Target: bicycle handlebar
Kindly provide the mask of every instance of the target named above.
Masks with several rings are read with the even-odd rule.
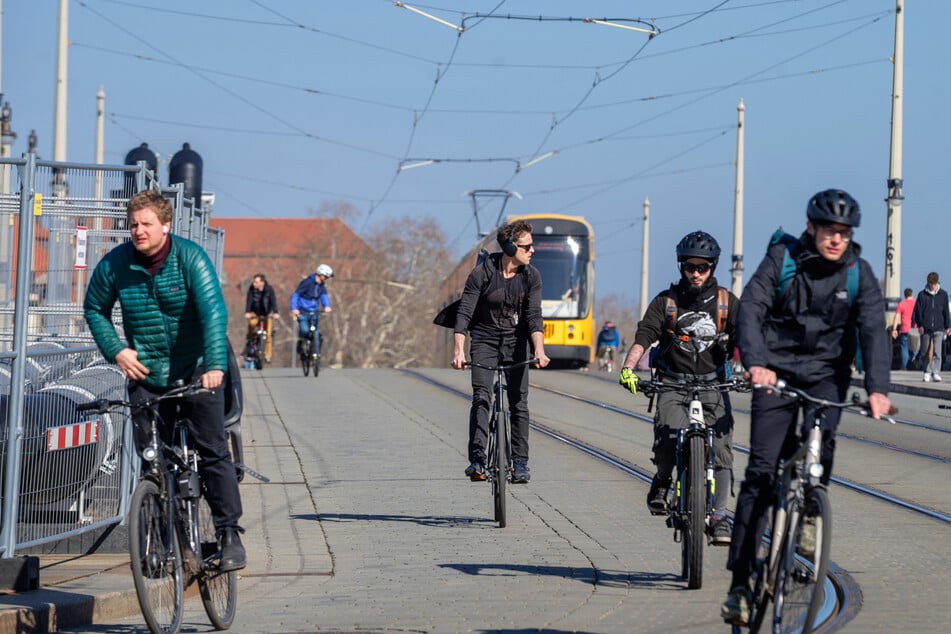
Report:
[[[514,363],[509,365],[489,366],[474,362],[464,362],[462,366],[477,367],[492,371],[503,371],[529,365],[533,365],[538,363],[538,359],[534,358]]]
[[[861,402],[857,393],[853,393],[852,400],[839,402],[815,397],[800,389],[790,385],[784,379],[778,379],[776,385],[755,384],[751,385],[755,389],[769,390],[777,393],[780,397],[794,399],[800,402],[807,402],[816,406],[819,411],[829,408],[850,409],[864,416],[872,417],[871,407],[868,401]],[[880,417],[892,424],[896,424],[895,419],[891,417],[899,411],[893,405],[886,414]]]
[[[200,379],[192,383],[179,385],[164,393],[137,403],[125,400],[119,400],[99,399],[85,403],[76,404],[76,411],[81,413],[92,412],[103,414],[114,407],[125,406],[136,409],[142,409],[150,407],[161,401],[174,398],[182,398],[196,394],[207,393],[213,391],[202,387]]]
[[[655,393],[677,391],[694,391],[701,392],[716,391],[723,392],[730,391],[745,392],[751,389],[749,382],[738,378],[733,378],[728,380],[719,382],[710,382],[695,380],[667,381],[660,379],[654,379],[638,382],[637,390],[649,396]]]

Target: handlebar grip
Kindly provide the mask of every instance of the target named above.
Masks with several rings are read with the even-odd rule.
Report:
[[[76,411],[81,413],[86,412],[92,412],[103,413],[108,409],[109,401],[101,398],[90,402],[78,404],[76,406]]]

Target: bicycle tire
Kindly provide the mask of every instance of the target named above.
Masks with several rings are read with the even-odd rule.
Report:
[[[778,606],[775,619],[780,632],[801,632],[809,634],[813,631],[817,614],[825,599],[825,579],[827,574],[831,542],[831,507],[825,487],[815,486],[807,490],[801,511],[798,515],[796,525],[788,527],[791,538],[786,549],[787,567],[780,572],[784,574],[781,586],[777,586],[777,599],[773,604]],[[815,518],[815,544],[811,552],[807,552],[800,543],[806,518]]]
[[[319,356],[317,356],[313,358],[312,367],[313,371],[313,375],[316,379],[317,375],[318,377],[320,364]]]
[[[205,611],[216,630],[227,630],[232,625],[236,611],[237,595],[237,571],[221,572],[217,568],[221,553],[209,505],[203,495],[198,501],[199,541],[201,548],[201,570],[198,576],[199,589]]]
[[[508,444],[506,430],[506,413],[500,409],[496,412],[495,439],[495,467],[493,475],[493,491],[496,519],[501,529],[507,526],[506,486],[508,481]]]
[[[177,531],[168,526],[172,520],[157,483],[150,479],[143,479],[137,485],[130,500],[129,523],[129,546],[131,571],[140,608],[149,630],[155,634],[175,634],[181,629],[183,618],[183,595],[184,585],[182,561]]]
[[[307,354],[301,353],[300,357],[302,370],[305,377],[309,375],[310,369],[311,357]]]
[[[699,589],[702,585],[703,561],[703,551],[706,532],[706,496],[705,459],[705,438],[697,434],[690,436],[688,443],[689,459],[686,481],[686,502],[687,516],[682,537],[682,546],[688,589]]]

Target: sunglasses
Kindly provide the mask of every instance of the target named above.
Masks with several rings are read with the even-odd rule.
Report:
[[[704,263],[696,264],[688,262],[682,263],[682,270],[689,274],[696,272],[701,274],[705,274],[710,271],[712,267],[709,263]]]
[[[533,249],[535,244],[531,243],[527,243],[529,244],[516,244],[516,246],[522,249],[527,252]]]

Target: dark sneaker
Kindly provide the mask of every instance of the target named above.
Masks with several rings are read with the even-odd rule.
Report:
[[[465,469],[465,475],[470,478],[471,481],[482,481],[486,480],[486,476],[484,467],[481,462],[474,461]]]
[[[652,515],[666,515],[668,511],[668,505],[667,500],[670,483],[670,478],[662,479],[655,475],[652,481],[650,489],[647,496],[647,505]]]
[[[721,607],[721,616],[725,622],[740,626],[744,626],[748,624],[749,620],[750,610],[749,592],[744,586],[737,586],[731,590]]]
[[[219,564],[219,569],[223,572],[227,572],[242,569],[246,566],[246,553],[239,536],[239,529],[232,528],[222,530],[219,535],[219,539],[221,546],[221,558]]]
[[[527,483],[530,479],[530,470],[525,459],[514,459],[512,482],[518,484],[522,484]]]
[[[727,546],[731,543],[732,529],[726,517],[722,517],[714,521],[711,528],[712,540],[712,544],[716,546]]]

